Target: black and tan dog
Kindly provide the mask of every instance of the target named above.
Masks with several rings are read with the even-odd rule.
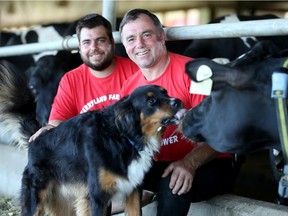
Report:
[[[93,111],[82,114],[63,122],[57,127],[43,133],[32,143],[28,145],[28,163],[23,173],[21,193],[21,216],[38,216],[46,214],[60,216],[69,215],[85,216],[106,215],[107,206],[111,200],[124,200],[126,207],[125,211],[131,216],[141,215],[140,199],[137,187],[141,184],[145,174],[150,169],[153,154],[159,150],[163,128],[170,124],[178,123],[178,112],[183,106],[180,100],[169,97],[165,89],[151,85],[137,88],[131,95],[126,97],[101,111]],[[11,142],[26,146],[27,140],[39,127],[35,117],[35,105],[33,95],[30,91],[23,75],[11,69],[11,65],[0,62],[0,130],[1,136],[11,136]]]
[[[153,154],[158,151],[161,141],[161,134],[166,125],[178,123],[177,113],[183,106],[180,100],[169,97],[165,89],[158,86],[150,85],[137,88],[133,93],[101,111],[93,111],[82,114],[63,122],[57,127],[43,133],[32,143],[28,145],[28,163],[23,172],[21,194],[22,216],[39,216],[44,214],[62,216],[78,215],[87,216],[105,215],[107,206],[111,200],[124,200],[127,214],[131,216],[141,215],[140,197],[137,188],[141,184],[145,174],[149,169],[151,165]],[[35,119],[35,106],[32,95],[28,88],[21,74],[15,72],[0,64],[0,113],[0,124],[7,122],[6,127],[14,127],[14,141],[21,137],[26,141],[33,132],[38,129],[39,125]],[[12,128],[9,133],[13,134]]]
[[[29,145],[28,163],[23,174],[22,185],[22,216],[43,215],[46,206],[51,206],[50,214],[61,215],[66,215],[59,203],[63,203],[67,198],[73,204],[78,215],[103,215],[109,201],[115,198],[124,198],[127,214],[133,216],[140,215],[140,206],[139,195],[136,189],[141,183],[145,174],[150,167],[153,155],[160,147],[162,127],[175,122],[175,114],[182,107],[182,103],[177,99],[169,97],[163,88],[156,86],[145,86],[138,88],[129,96],[101,111],[94,111],[79,115],[62,123],[57,127],[39,136],[34,142]]]

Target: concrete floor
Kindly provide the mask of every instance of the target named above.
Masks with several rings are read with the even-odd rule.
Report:
[[[277,196],[278,182],[275,182],[270,164],[269,151],[266,151],[261,151],[246,155],[246,159],[242,166],[240,173],[235,186],[234,194],[229,194],[213,198],[209,200],[197,203],[193,203],[187,216],[228,216],[271,216],[288,216],[288,207],[277,205]],[[156,203],[154,202],[143,208],[143,216],[148,216],[155,215],[156,207]],[[120,216],[124,216],[124,213],[114,215]]]
[[[252,154],[246,155],[246,162],[242,165],[240,173],[235,186],[234,194],[245,197],[252,198],[257,200],[266,201],[273,203],[277,203],[277,197],[278,183],[274,179],[272,171],[270,164],[269,155],[269,150],[262,151],[256,152]]]

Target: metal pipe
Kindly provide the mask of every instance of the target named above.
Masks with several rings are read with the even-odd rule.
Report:
[[[179,40],[196,39],[219,38],[228,38],[250,36],[267,36],[284,35],[288,35],[288,18],[284,19],[275,19],[251,21],[245,21],[234,23],[222,23],[188,26],[165,28],[166,40]],[[6,47],[0,47],[0,57],[20,55],[27,54],[37,53],[45,51],[58,50],[72,50],[78,48],[78,42],[77,37],[73,36],[60,41],[49,42],[41,43],[37,43],[21,45],[17,45]],[[120,38],[119,32],[113,32],[113,36],[115,40],[115,43],[121,43]]]
[[[165,29],[166,36],[166,40],[178,40],[197,39],[220,38],[228,38],[250,36],[265,36],[284,35],[288,35],[288,18],[284,19],[272,19],[252,21],[244,21],[232,23],[220,23],[200,25],[192,26],[174,27]]]
[[[116,1],[114,0],[103,0],[102,11],[103,18],[104,16],[109,22],[110,20],[111,26],[112,24],[112,29],[115,30],[116,28]]]
[[[77,49],[78,47],[78,40],[76,36],[70,36],[72,37],[67,37],[62,40],[50,42],[34,43],[19,45],[15,45],[11,46],[3,47],[0,48],[0,57],[13,56],[15,56],[27,54],[31,54],[38,53],[46,51],[63,50],[70,50]]]

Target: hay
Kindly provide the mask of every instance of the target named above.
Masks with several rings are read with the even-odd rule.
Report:
[[[20,214],[20,207],[16,205],[16,201],[14,199],[5,197],[0,197],[0,215],[3,216],[19,216]]]

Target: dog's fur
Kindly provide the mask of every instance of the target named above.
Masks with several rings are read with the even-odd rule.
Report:
[[[124,199],[126,207],[125,211],[131,216],[141,215],[140,197],[137,187],[141,184],[145,174],[151,165],[153,155],[160,147],[162,131],[168,125],[178,121],[175,115],[183,106],[180,100],[168,96],[166,90],[158,86],[150,85],[137,88],[133,93],[101,111],[93,111],[82,114],[63,122],[57,127],[43,133],[33,142],[28,145],[28,163],[23,172],[21,194],[22,216],[38,216],[46,214],[59,216],[66,215],[104,215],[110,201]],[[17,119],[21,126],[21,134],[28,138],[39,126],[35,120],[35,108],[32,94],[27,89],[24,84],[20,86],[20,75],[9,71],[7,68],[0,66],[1,72],[0,83],[0,90],[1,114],[7,113]]]

